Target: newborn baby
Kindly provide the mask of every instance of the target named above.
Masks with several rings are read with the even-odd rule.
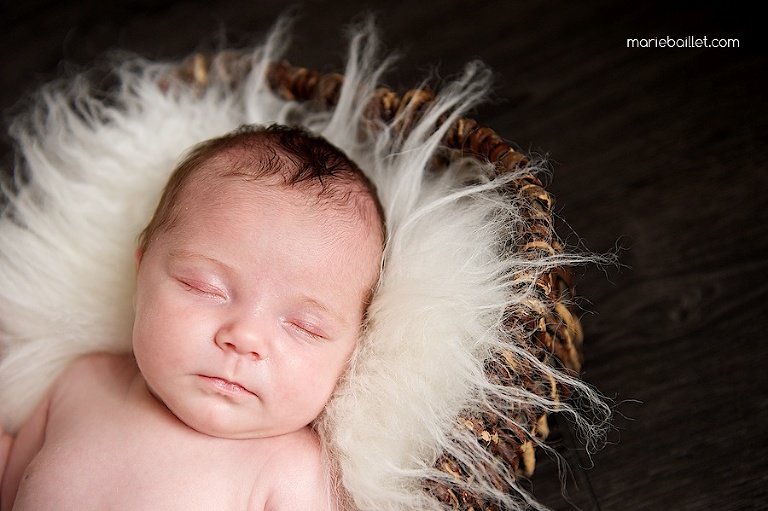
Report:
[[[137,275],[132,355],[94,354],[77,360],[63,373],[15,437],[0,434],[0,509],[5,510],[57,509],[62,510],[144,509],[183,510],[332,510],[339,505],[329,465],[311,425],[322,412],[355,349],[379,274],[384,240],[383,216],[373,187],[352,161],[325,140],[294,127],[247,127],[195,147],[173,172],[153,219],[142,234],[136,254]]]

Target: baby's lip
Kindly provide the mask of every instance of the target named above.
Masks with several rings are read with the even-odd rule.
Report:
[[[255,396],[255,393],[242,384],[236,381],[216,376],[201,375],[199,376],[217,389],[227,394],[238,395],[250,394]]]

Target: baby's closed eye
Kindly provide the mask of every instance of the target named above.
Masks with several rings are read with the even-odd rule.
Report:
[[[226,300],[228,296],[227,292],[223,289],[215,285],[208,282],[190,277],[179,276],[174,279],[187,291],[200,296],[220,300]]]
[[[283,320],[288,327],[301,335],[317,340],[326,340],[328,337],[323,328],[313,321],[297,318]]]

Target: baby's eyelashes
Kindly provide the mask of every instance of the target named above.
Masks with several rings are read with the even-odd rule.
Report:
[[[223,301],[228,298],[228,294],[223,290],[218,287],[205,282],[189,278],[177,277],[176,280],[184,289],[191,293],[205,297]]]
[[[316,325],[310,322],[306,322],[301,320],[286,320],[285,322],[286,326],[301,335],[315,340],[327,340],[328,338],[324,331]]]

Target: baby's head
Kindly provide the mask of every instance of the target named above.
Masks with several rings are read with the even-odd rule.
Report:
[[[139,246],[144,252],[156,233],[165,229],[177,219],[182,203],[181,197],[185,188],[196,179],[206,178],[213,179],[236,176],[248,181],[257,181],[266,185],[280,185],[306,192],[307,199],[316,198],[319,204],[348,210],[351,220],[361,220],[367,223],[374,223],[383,243],[384,231],[384,216],[374,186],[357,165],[342,152],[323,138],[312,134],[302,128],[277,125],[262,126],[246,125],[226,135],[203,142],[194,147],[178,165],[172,174],[151,220],[140,236]]]
[[[136,255],[138,270],[133,341],[135,357],[150,391],[187,425],[209,435],[231,438],[248,438],[272,436],[296,431],[311,423],[322,411],[357,344],[366,310],[378,278],[384,241],[383,217],[373,186],[352,161],[331,144],[300,129],[273,126],[265,128],[248,127],[198,145],[175,169],[153,218],[142,235]]]

